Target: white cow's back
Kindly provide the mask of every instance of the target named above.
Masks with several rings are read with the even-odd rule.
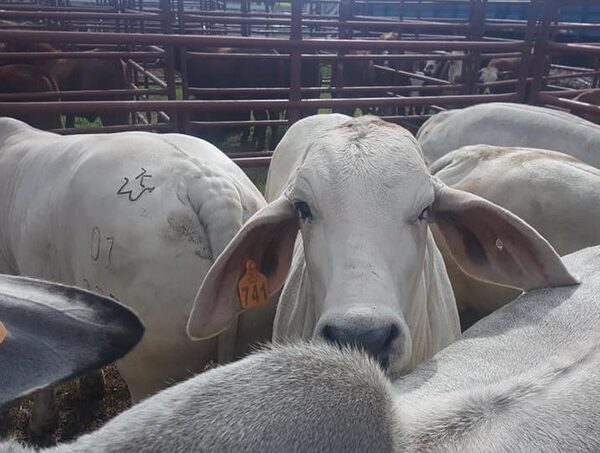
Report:
[[[501,146],[519,146],[560,151],[571,155],[593,166],[600,168],[600,127],[571,114],[541,107],[507,103],[488,103],[457,110],[451,110],[437,114],[431,118],[422,126],[417,135],[419,143],[427,159],[432,162],[449,152],[467,145],[485,144]]]
[[[118,298],[137,312],[147,327],[143,341],[121,364],[120,369],[136,399],[165,386],[169,379],[177,380],[187,377],[190,370],[201,368],[208,360],[215,359],[216,340],[193,344],[186,336],[185,326],[196,292],[213,261],[249,216],[265,203],[260,194],[237,166],[213,146],[201,140],[176,134],[159,135],[139,132],[65,137],[38,131],[13,120],[2,119],[0,125],[0,187],[0,211],[3,225],[0,249],[8,267],[0,271],[43,278],[76,285]],[[151,370],[157,371],[153,379],[147,377]]]

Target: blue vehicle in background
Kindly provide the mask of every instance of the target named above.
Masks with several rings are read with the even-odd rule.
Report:
[[[444,18],[459,19],[467,19],[469,14],[469,4],[447,3],[425,4],[407,3],[402,6],[396,4],[366,3],[355,4],[354,13],[358,15],[398,17],[429,19],[440,19]],[[600,24],[600,0],[594,4],[577,4],[561,6],[559,16],[560,22],[595,23]],[[486,15],[488,19],[509,20],[527,20],[528,5],[521,2],[510,3],[506,1],[498,2],[491,0],[487,3]],[[600,30],[564,30],[559,32],[555,38],[560,41],[568,42],[579,41],[600,41]]]

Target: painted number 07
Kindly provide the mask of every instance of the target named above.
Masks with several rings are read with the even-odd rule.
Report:
[[[92,230],[91,245],[91,257],[92,261],[97,262],[100,256],[102,249],[106,248],[107,252],[106,259],[107,264],[110,264],[111,260],[112,251],[114,242],[114,237],[105,237],[103,242],[102,237],[99,227],[95,226]],[[103,247],[102,244],[106,244]]]

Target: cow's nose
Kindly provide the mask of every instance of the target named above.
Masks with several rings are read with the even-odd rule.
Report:
[[[396,325],[392,324],[383,327],[366,330],[359,330],[349,327],[342,327],[329,324],[323,327],[321,331],[321,337],[329,342],[341,345],[347,345],[361,348],[370,355],[377,360],[385,370],[388,366],[393,342],[399,335],[399,329]]]

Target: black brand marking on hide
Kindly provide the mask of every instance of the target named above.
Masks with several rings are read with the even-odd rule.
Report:
[[[133,179],[138,182],[141,189],[136,196],[133,195],[134,189],[124,190],[130,182],[130,178],[124,177],[125,182],[122,185],[117,192],[118,195],[127,195],[129,200],[133,202],[137,201],[145,192],[151,193],[155,188],[155,186],[148,187],[145,183],[145,179],[151,179],[153,175],[147,174],[147,170],[141,167],[142,172]]]
[[[106,254],[106,267],[109,268],[110,263],[111,265],[112,252],[115,240],[115,236],[107,236],[103,242],[100,228],[98,226],[94,226],[92,230],[91,243],[91,253],[90,255],[93,262],[97,262],[102,254]]]
[[[99,228],[96,226],[92,228],[91,250],[91,258],[94,262],[98,260],[100,253],[100,232]]]

